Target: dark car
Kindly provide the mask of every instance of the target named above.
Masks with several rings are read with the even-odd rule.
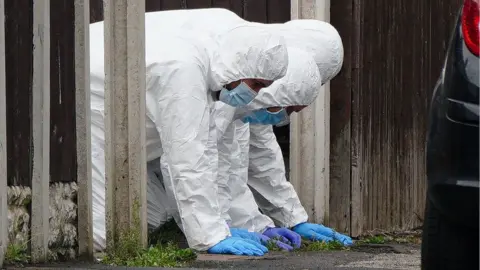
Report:
[[[479,26],[480,0],[465,0],[460,10],[447,53],[443,69],[434,91],[430,109],[427,145],[427,174],[428,184],[422,244],[422,269],[479,269],[479,117],[480,113],[479,102]]]

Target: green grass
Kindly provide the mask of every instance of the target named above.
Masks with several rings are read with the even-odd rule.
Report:
[[[191,261],[196,259],[196,253],[190,249],[180,249],[177,244],[173,244],[175,241],[164,242],[159,240],[164,240],[167,235],[171,236],[173,233],[166,228],[163,228],[162,233],[157,235],[157,238],[153,238],[149,237],[150,247],[145,249],[140,245],[140,233],[133,228],[140,228],[138,226],[133,226],[119,235],[115,245],[107,250],[107,254],[102,260],[103,263],[110,265],[133,267],[180,267]],[[138,215],[134,215],[134,224],[139,225],[139,220]]]
[[[102,261],[103,263],[111,265],[135,267],[180,267],[196,259],[196,255],[194,251],[190,249],[181,249],[176,245],[172,243],[165,245],[156,245],[146,249],[141,249],[132,254],[125,256],[122,254],[118,254],[107,255]]]
[[[350,249],[347,247],[343,246],[343,244],[337,241],[326,242],[322,241],[311,241],[306,239],[302,239],[302,243],[300,248],[298,249],[293,250],[297,252],[321,251],[346,250]],[[284,251],[278,247],[273,240],[266,244],[266,246],[269,250],[270,251]]]
[[[271,239],[271,240],[267,242],[265,246],[267,247],[270,252],[273,251],[284,251],[278,247],[275,242],[275,239]]]
[[[130,230],[120,236],[118,243],[113,249],[108,252],[106,256],[102,260],[102,262],[109,265],[136,267],[180,267],[191,261],[196,259],[196,253],[190,249],[180,249],[173,241],[167,242],[162,242],[154,243],[150,239],[150,247],[146,249],[139,247],[139,235],[137,231]]]
[[[26,246],[21,245],[9,244],[6,251],[5,256],[5,264],[8,265],[13,265],[21,267],[24,265],[22,264],[28,264],[30,260],[30,256],[28,255]]]
[[[380,234],[367,236],[363,237],[359,240],[356,241],[356,245],[375,244],[386,244],[390,243],[403,244],[421,244],[421,234],[400,234],[391,233],[393,234],[383,233],[385,234]]]
[[[374,235],[376,236],[371,236],[358,241],[357,243],[360,244],[384,244],[390,241],[386,236],[382,235]]]
[[[343,246],[343,244],[338,241],[332,241],[328,242],[320,241],[313,241],[305,240],[306,239],[302,240],[302,245],[300,249],[298,251],[302,252],[303,251],[324,251],[343,250],[347,250],[350,248]]]
[[[164,245],[171,242],[177,243],[182,241],[185,242],[185,236],[176,223],[172,218],[164,224],[159,228],[149,233],[149,245],[155,245],[160,244]]]

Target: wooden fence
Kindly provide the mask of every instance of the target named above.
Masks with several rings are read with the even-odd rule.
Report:
[[[424,159],[424,144],[428,103],[434,83],[440,72],[443,59],[460,0],[436,1],[399,0],[389,1],[332,0],[330,18],[342,36],[345,47],[345,62],[341,74],[331,83],[331,107],[330,204],[329,225],[355,235],[374,229],[397,229],[412,228],[419,224],[423,211],[425,174]],[[5,10],[6,128],[8,185],[32,187],[34,168],[34,128],[39,117],[32,107],[35,95],[32,91],[34,59],[32,34],[39,32],[34,27],[34,0],[2,1]],[[76,124],[75,66],[75,1],[50,0],[49,9],[49,54],[50,102],[50,122],[40,127],[49,127],[49,150],[49,183],[77,182]],[[262,22],[284,22],[290,18],[290,0],[146,0],[146,11],[186,8],[215,7],[227,7],[248,20]],[[103,19],[102,0],[90,0],[90,22],[98,21]]]
[[[5,112],[5,130],[0,128],[0,162],[2,166],[6,163],[7,170],[2,169],[2,175],[7,172],[2,179],[10,187],[23,187],[32,198],[32,203],[27,203],[25,212],[31,215],[27,237],[31,238],[30,247],[34,261],[41,261],[47,258],[49,230],[49,189],[59,183],[78,183],[78,193],[71,197],[77,204],[79,217],[72,221],[78,229],[78,254],[91,255],[91,224],[88,220],[91,213],[91,206],[86,198],[91,197],[91,183],[88,183],[88,167],[85,159],[89,159],[87,148],[85,115],[81,112],[86,108],[84,91],[88,88],[83,74],[86,54],[84,30],[83,14],[88,15],[92,23],[103,19],[104,0],[16,0],[14,1],[2,1],[5,18],[5,55],[5,83],[5,105],[1,104],[1,113]],[[229,8],[248,20],[262,22],[283,22],[289,19],[290,2],[278,0],[233,1],[171,0],[146,0],[146,11],[152,11],[184,8],[221,7]],[[6,244],[6,212],[7,195],[2,183],[0,198],[1,229],[0,234],[0,265],[3,260],[3,250]],[[90,12],[84,10],[84,3],[90,3]]]
[[[14,185],[31,186],[32,164],[32,145],[31,112],[33,59],[32,46],[33,0],[17,0],[15,1],[5,1],[6,55],[7,77],[6,81],[7,97],[7,120],[8,134],[7,138],[8,164],[8,185]],[[50,50],[51,64],[50,68],[51,90],[50,100],[51,104],[50,165],[51,182],[73,182],[76,178],[75,101],[74,19],[74,1],[56,0],[50,0],[50,21],[51,27]],[[217,7],[229,8],[248,20],[263,22],[284,22],[290,19],[290,1],[274,0],[237,1],[221,0],[212,1],[198,0],[146,0],[146,11],[153,11],[186,8]],[[103,0],[90,0],[90,18],[91,22],[103,20]]]
[[[336,0],[331,2],[331,21],[341,34],[345,47],[345,59],[342,71],[338,77],[332,81],[331,92],[330,215],[330,224],[340,230],[356,235],[377,229],[389,230],[410,229],[422,223],[424,207],[426,178],[425,171],[425,145],[428,107],[434,85],[440,74],[446,50],[455,21],[455,17],[460,8],[461,0],[433,1],[399,0],[393,1],[371,0]]]

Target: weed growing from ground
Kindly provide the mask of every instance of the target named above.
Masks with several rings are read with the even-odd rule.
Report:
[[[348,250],[349,248],[344,246],[343,244],[338,241],[331,241],[327,242],[323,241],[313,241],[305,240],[306,239],[302,240],[302,245],[300,249],[297,251],[323,251],[344,250]]]
[[[152,246],[146,249],[138,250],[134,256],[122,256],[122,254],[107,255],[102,262],[111,265],[134,267],[176,267],[181,266],[196,259],[196,255],[194,251],[190,249],[179,249],[177,245],[170,243],[169,244]]]
[[[21,267],[25,264],[28,264],[30,260],[30,257],[27,252],[27,247],[23,245],[11,244],[10,243],[7,247],[5,255],[5,264],[8,265],[13,265]]]

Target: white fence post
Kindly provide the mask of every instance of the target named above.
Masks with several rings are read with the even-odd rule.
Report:
[[[105,46],[105,147],[106,165],[106,211],[107,249],[112,250],[122,233],[134,231],[140,237],[139,242],[142,246],[146,246],[147,236],[146,208],[146,163],[145,140],[145,105],[146,101],[145,86],[146,81],[145,70],[145,1],[119,0],[105,0],[104,18]]]
[[[89,0],[74,0],[75,14],[75,76],[76,94],[75,98],[76,114],[76,143],[77,165],[77,175],[78,193],[77,197],[78,221],[77,227],[78,235],[78,253],[79,257],[87,259],[93,259],[93,232],[92,209],[92,180],[91,157],[91,136],[90,97],[90,82],[89,78],[90,74],[89,43],[89,27],[90,19]]]
[[[0,1],[0,269],[3,265],[7,242],[8,212],[7,201],[7,133],[6,124],[7,120],[6,113],[6,78],[5,71],[6,73],[5,64],[5,18],[4,1]]]
[[[296,115],[292,115],[292,119],[290,129],[290,181],[295,188],[303,205],[307,211],[312,222],[321,223],[328,222],[329,204],[329,166],[330,126],[330,92],[329,83],[326,82],[315,103]],[[291,19],[317,19],[329,22],[330,12],[330,0],[291,0]]]
[[[31,255],[33,263],[46,261],[48,253],[49,225],[49,185],[50,177],[49,173],[50,131],[50,0],[33,0],[33,7],[34,11],[33,18],[33,65],[32,102],[33,159],[32,183],[31,244]]]

